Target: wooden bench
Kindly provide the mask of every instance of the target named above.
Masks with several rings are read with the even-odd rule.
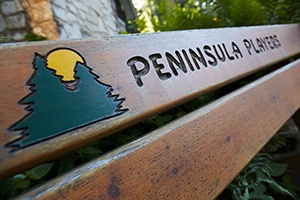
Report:
[[[223,190],[287,120],[300,108],[300,60],[294,59],[300,52],[300,24],[183,31],[138,35],[130,35],[93,39],[61,41],[51,41],[0,46],[1,73],[0,86],[0,176],[4,178],[51,160],[75,149],[121,130],[235,81],[276,64],[276,70],[220,98],[215,101],[153,131],[136,140],[118,148],[36,188],[19,199],[56,199],[60,198],[79,199],[208,199],[217,197]]]

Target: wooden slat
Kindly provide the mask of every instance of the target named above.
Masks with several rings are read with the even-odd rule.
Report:
[[[16,45],[1,45],[0,50],[1,69],[0,90],[0,177],[3,177],[45,161],[102,137],[182,103],[208,91],[210,91],[281,60],[299,53],[300,49],[300,31],[299,24],[270,26],[216,29],[172,32],[152,34],[122,36],[110,38],[32,43]],[[10,127],[31,112],[25,111],[26,106],[18,103],[35,89],[36,85],[31,88],[26,84],[35,71],[32,64],[35,52],[43,56],[53,49],[64,47],[78,51],[86,62],[87,66],[92,68],[92,73],[100,76],[100,81],[111,86],[114,94],[118,94],[126,100],[122,104],[128,111],[120,115],[94,123],[77,127],[65,133],[47,140],[12,151],[8,144],[20,136],[20,132],[9,129]],[[66,112],[70,117],[66,118],[62,123],[68,123],[78,118],[79,113],[83,116],[89,116],[88,112],[71,110]],[[191,55],[199,53],[197,47],[202,52],[207,66],[205,67],[197,60],[201,70],[197,70]],[[177,53],[181,56],[187,68],[186,73],[173,63],[176,69],[172,70],[166,56],[172,64],[172,57],[180,62]],[[142,70],[143,64],[137,62],[137,70],[141,72],[134,77],[130,65],[140,60],[149,63],[149,71]],[[214,51],[214,47],[223,49],[224,59],[218,57]],[[39,127],[47,127],[49,123],[38,119]],[[96,101],[98,97],[94,96],[94,92],[90,92],[87,98]],[[53,107],[52,112],[58,113],[54,105],[49,105]],[[136,79],[139,75],[142,79],[136,83]],[[49,90],[43,90],[45,96]],[[56,96],[52,94],[54,101]],[[42,130],[40,134],[46,134]],[[191,65],[194,71],[188,66]],[[190,54],[190,50],[195,52]]]
[[[60,198],[75,199],[211,199],[216,197],[233,179],[240,171],[265,144],[282,125],[300,107],[300,81],[299,77],[300,71],[300,60],[292,64],[288,65],[220,99],[215,102],[184,117],[130,144],[116,150],[40,187],[19,198],[22,199],[56,199]]]

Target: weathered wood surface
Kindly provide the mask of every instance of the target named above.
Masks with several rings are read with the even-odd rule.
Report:
[[[276,62],[299,53],[300,49],[300,30],[298,24],[272,26],[217,29],[173,32],[142,35],[133,35],[99,39],[32,43],[16,45],[4,45],[0,47],[1,72],[0,87],[0,177],[3,177],[45,161],[114,132],[148,117],[180,104],[197,96],[252,73]],[[64,47],[73,49],[81,54],[87,66],[92,68],[92,72],[100,76],[99,80],[113,87],[113,94],[117,94],[126,99],[122,104],[128,111],[118,116],[68,131],[64,134],[21,148],[13,150],[6,145],[20,137],[20,131],[9,131],[10,127],[31,112],[25,110],[26,106],[20,104],[20,100],[32,92],[26,84],[35,71],[32,64],[35,52],[41,55],[45,55],[51,50]],[[202,52],[204,61],[200,62],[199,55],[198,49]],[[38,122],[40,127],[48,125],[41,120]],[[145,68],[141,61],[149,65],[149,69]],[[74,111],[70,110],[68,114],[72,117]],[[70,117],[62,123],[74,120]],[[176,62],[184,63],[186,70],[182,63],[177,67]],[[219,53],[219,59],[214,49],[215,47]],[[82,112],[82,116],[90,114]],[[193,60],[193,54],[197,64]],[[133,64],[137,65],[135,70]],[[50,98],[55,99],[55,95]]]
[[[300,71],[300,59],[295,64],[290,64],[220,99],[213,103],[159,129],[138,140],[116,150],[42,186],[19,198],[22,199],[56,199],[60,198],[71,199],[208,199],[215,198],[233,179],[251,159],[265,144],[282,125],[300,107],[300,81],[299,77]]]

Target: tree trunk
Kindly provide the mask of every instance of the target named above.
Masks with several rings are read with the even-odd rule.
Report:
[[[47,38],[47,40],[51,40],[58,39],[59,37],[57,26],[54,20],[53,15],[51,8],[51,4],[50,4],[49,0],[21,0],[21,3],[24,8],[26,15],[28,26],[29,24],[30,32],[33,33],[33,34],[43,36]]]

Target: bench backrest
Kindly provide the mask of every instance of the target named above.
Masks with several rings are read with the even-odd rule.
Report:
[[[200,95],[218,88],[274,64],[290,58],[300,53],[300,29],[298,24],[286,25],[184,31],[83,40],[47,42],[13,45],[3,45],[0,49],[1,70],[0,89],[1,96],[0,135],[0,175],[4,177],[52,159],[58,156],[188,101]],[[190,198],[195,197],[212,198],[219,194],[279,128],[300,107],[300,62],[296,61],[244,87],[225,96],[206,106],[135,141],[101,157],[29,193],[27,198],[42,197],[47,198],[66,197],[70,198],[99,197],[138,199],[147,197],[152,198]]]

